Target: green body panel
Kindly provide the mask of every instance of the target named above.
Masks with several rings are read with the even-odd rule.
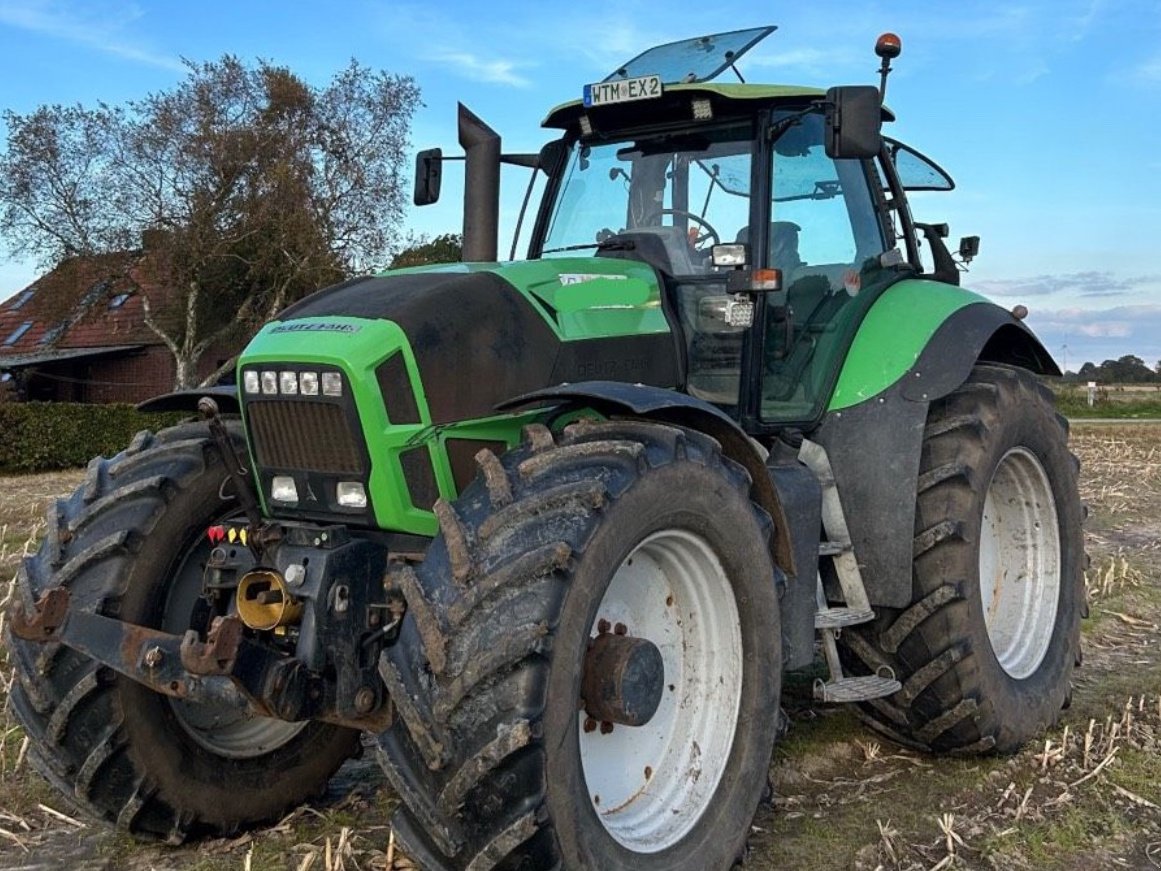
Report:
[[[368,486],[376,524],[381,529],[433,536],[438,528],[433,512],[412,504],[399,457],[405,452],[426,444],[441,497],[452,500],[457,495],[445,442],[450,439],[469,439],[518,444],[521,427],[544,416],[542,411],[500,415],[434,426],[416,360],[405,331],[393,321],[336,316],[294,319],[294,324],[322,323],[354,327],[353,332],[276,331],[280,323],[267,324],[253,339],[239,358],[239,372],[247,366],[283,363],[332,366],[343,370],[350,384],[372,465]],[[454,263],[390,271],[387,276],[415,273],[494,273],[513,286],[562,341],[668,333],[670,329],[661,304],[661,288],[654,270],[644,263],[608,258],[568,257],[507,263]],[[392,423],[376,377],[376,367],[398,352],[404,356],[420,419],[418,424]],[[447,377],[446,373],[425,373],[427,378]]]
[[[369,494],[375,510],[375,524],[383,529],[432,536],[438,528],[433,512],[412,505],[399,458],[401,453],[427,443],[441,497],[452,499],[457,495],[444,445],[448,438],[465,438],[504,442],[512,447],[519,442],[521,427],[543,415],[538,411],[459,422],[451,425],[433,426],[410,344],[401,327],[390,321],[343,317],[305,318],[294,323],[322,322],[356,327],[354,333],[298,332],[274,332],[278,322],[267,324],[253,339],[239,358],[239,371],[250,365],[287,363],[327,365],[343,370],[351,387],[371,459]],[[395,353],[403,353],[421,420],[419,424],[392,424],[378,386],[375,369]],[[258,468],[251,442],[250,449],[252,468]],[[260,492],[265,513],[269,513],[264,494]]]
[[[653,268],[640,262],[609,258],[581,257],[554,257],[546,259],[497,263],[457,263],[393,270],[383,275],[435,272],[455,273],[490,272],[504,279],[527,297],[561,340],[610,337],[669,332],[661,302],[661,289]]]
[[[875,396],[895,383],[911,369],[935,332],[951,314],[968,305],[990,303],[982,296],[955,286],[919,279],[906,279],[891,285],[876,301],[862,322],[847,354],[827,410],[832,412],[853,406]]]

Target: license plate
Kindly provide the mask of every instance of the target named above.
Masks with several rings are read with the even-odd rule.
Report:
[[[599,106],[661,97],[663,90],[660,75],[650,75],[628,79],[584,85],[583,102],[586,107]]]

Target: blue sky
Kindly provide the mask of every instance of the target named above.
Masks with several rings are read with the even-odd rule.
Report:
[[[1028,321],[1056,356],[1071,367],[1133,352],[1152,364],[1161,358],[1161,2],[1098,0],[1013,0],[1007,3],[859,2],[792,4],[645,2],[641,0],[563,4],[506,1],[405,3],[346,0],[325,3],[113,0],[0,0],[0,107],[26,113],[42,103],[116,103],[171,86],[182,76],[181,58],[206,61],[228,52],[287,65],[310,81],[321,83],[354,56],[367,65],[416,77],[425,101],[413,124],[413,145],[455,151],[455,101],[462,100],[503,134],[505,150],[535,150],[549,137],[537,126],[550,106],[580,96],[580,89],[649,45],[714,31],[771,23],[780,29],[740,64],[748,80],[823,85],[877,82],[872,45],[880,31],[894,30],[905,46],[890,82],[888,101],[900,117],[887,131],[930,155],[958,180],[955,193],[916,196],[912,208],[919,219],[950,222],[953,240],[966,233],[982,236],[981,253],[965,283],[1007,306],[1023,302],[1032,312]],[[460,167],[451,164],[441,204],[409,213],[408,229],[429,234],[459,230]],[[504,169],[502,251],[506,251],[526,179],[523,169]],[[0,261],[0,299],[15,292],[35,278],[35,264]]]

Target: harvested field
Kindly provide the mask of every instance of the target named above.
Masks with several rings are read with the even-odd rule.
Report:
[[[793,678],[786,699],[793,727],[777,748],[771,772],[777,799],[757,815],[747,868],[880,869],[1161,868],[1161,452],[1161,426],[1078,424],[1073,429],[1072,447],[1082,461],[1082,498],[1088,503],[1087,548],[1093,562],[1086,578],[1092,615],[1084,626],[1084,665],[1077,673],[1072,704],[1058,728],[1009,758],[936,759],[899,748],[862,726],[852,710],[817,706],[810,700],[810,675]],[[370,758],[349,762],[318,805],[300,809],[274,827],[230,841],[205,842],[176,848],[137,844],[79,816],[28,767],[23,736],[4,703],[0,713],[0,863],[2,868],[338,869],[411,868],[391,845],[389,818],[394,801]],[[10,581],[21,556],[41,535],[44,501],[67,492],[82,478],[79,472],[2,479],[4,497],[0,507],[0,580]],[[2,694],[11,679],[0,652]],[[0,600],[10,595],[10,582],[0,589]]]

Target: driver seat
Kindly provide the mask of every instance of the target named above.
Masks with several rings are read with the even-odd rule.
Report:
[[[782,270],[784,286],[788,286],[793,273],[805,265],[799,255],[798,238],[801,227],[793,221],[775,221],[770,223],[770,267]],[[739,230],[735,242],[750,245],[750,230],[747,225]]]

